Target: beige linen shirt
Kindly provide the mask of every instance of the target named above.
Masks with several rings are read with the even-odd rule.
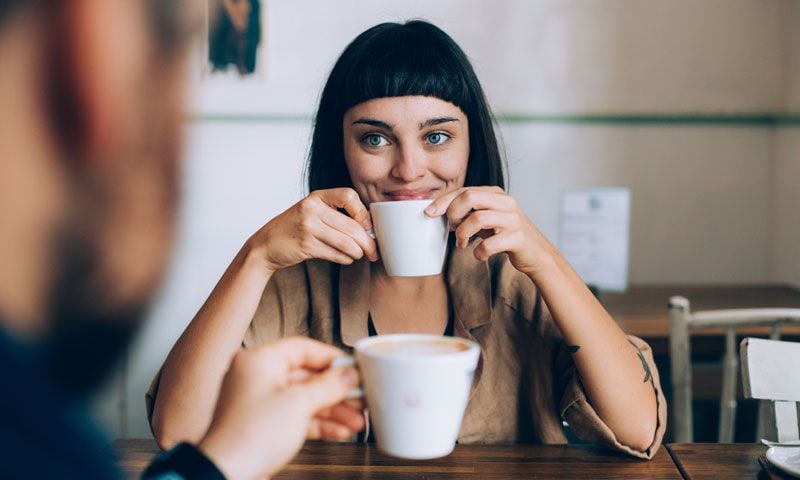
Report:
[[[629,337],[648,362],[652,376],[650,381],[657,399],[657,429],[651,444],[645,451],[637,451],[619,443],[610,428],[603,422],[589,402],[573,362],[562,341],[560,333],[533,282],[513,267],[503,253],[485,262],[477,261],[472,254],[474,244],[466,249],[451,249],[447,262],[445,276],[453,307],[454,335],[477,342],[482,349],[459,438],[460,443],[516,443],[562,444],[567,442],[562,426],[562,418],[579,438],[619,450],[640,458],[652,458],[659,447],[666,427],[666,405],[649,345],[637,337]],[[276,273],[269,282],[242,345],[249,348],[292,335],[307,336],[336,346],[350,352],[355,342],[368,335],[370,267],[365,259],[345,267],[321,260],[311,260]],[[157,375],[148,394],[148,415],[151,411],[159,380]]]

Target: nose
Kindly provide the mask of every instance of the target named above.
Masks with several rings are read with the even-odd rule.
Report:
[[[397,155],[391,173],[391,175],[407,184],[417,179],[424,177],[427,172],[427,157],[425,152],[421,148],[405,147],[405,146],[397,150]]]

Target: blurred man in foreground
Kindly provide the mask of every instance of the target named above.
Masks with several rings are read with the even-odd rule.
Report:
[[[161,276],[173,230],[177,194],[187,39],[194,27],[200,2],[187,0],[0,0],[0,311],[0,478],[114,478],[119,475],[108,453],[107,443],[93,428],[80,409],[85,396],[98,386],[128,343]],[[196,446],[182,443],[159,457],[144,476],[148,478],[256,478],[274,473],[297,452],[306,437],[338,437],[363,428],[360,405],[343,402],[346,392],[359,381],[353,368],[327,369],[339,350],[307,340],[291,339],[264,349],[243,352],[235,358],[220,391],[214,420],[203,440]]]

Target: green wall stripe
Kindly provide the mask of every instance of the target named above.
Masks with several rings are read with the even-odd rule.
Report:
[[[231,123],[304,123],[311,122],[313,117],[302,115],[276,114],[191,114],[188,118],[189,121],[194,122]]]
[[[796,127],[800,126],[800,115],[784,115],[776,117],[775,124],[776,126],[787,127]]]
[[[506,114],[498,116],[498,121],[511,124],[528,123],[624,125],[691,125],[772,127],[775,122],[775,117],[767,114],[730,114],[722,115],[716,114],[712,115],[706,114],[588,114],[566,115],[527,115]]]
[[[771,128],[776,127],[800,127],[800,115],[778,115],[766,113],[740,114],[574,114],[560,115],[538,114],[501,114],[496,115],[497,123],[516,124],[538,123],[543,124],[586,124],[609,125],[640,125],[649,126],[653,125],[676,126],[690,125],[703,126],[738,126]],[[193,114],[187,119],[192,122],[235,123],[311,123],[312,116],[281,114]]]

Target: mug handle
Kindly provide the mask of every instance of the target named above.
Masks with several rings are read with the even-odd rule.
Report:
[[[331,363],[329,368],[335,369],[340,368],[351,366],[357,367],[356,361],[354,357],[350,355],[343,355],[333,359]],[[361,387],[355,387],[348,392],[346,396],[349,399],[364,398],[364,392]]]

